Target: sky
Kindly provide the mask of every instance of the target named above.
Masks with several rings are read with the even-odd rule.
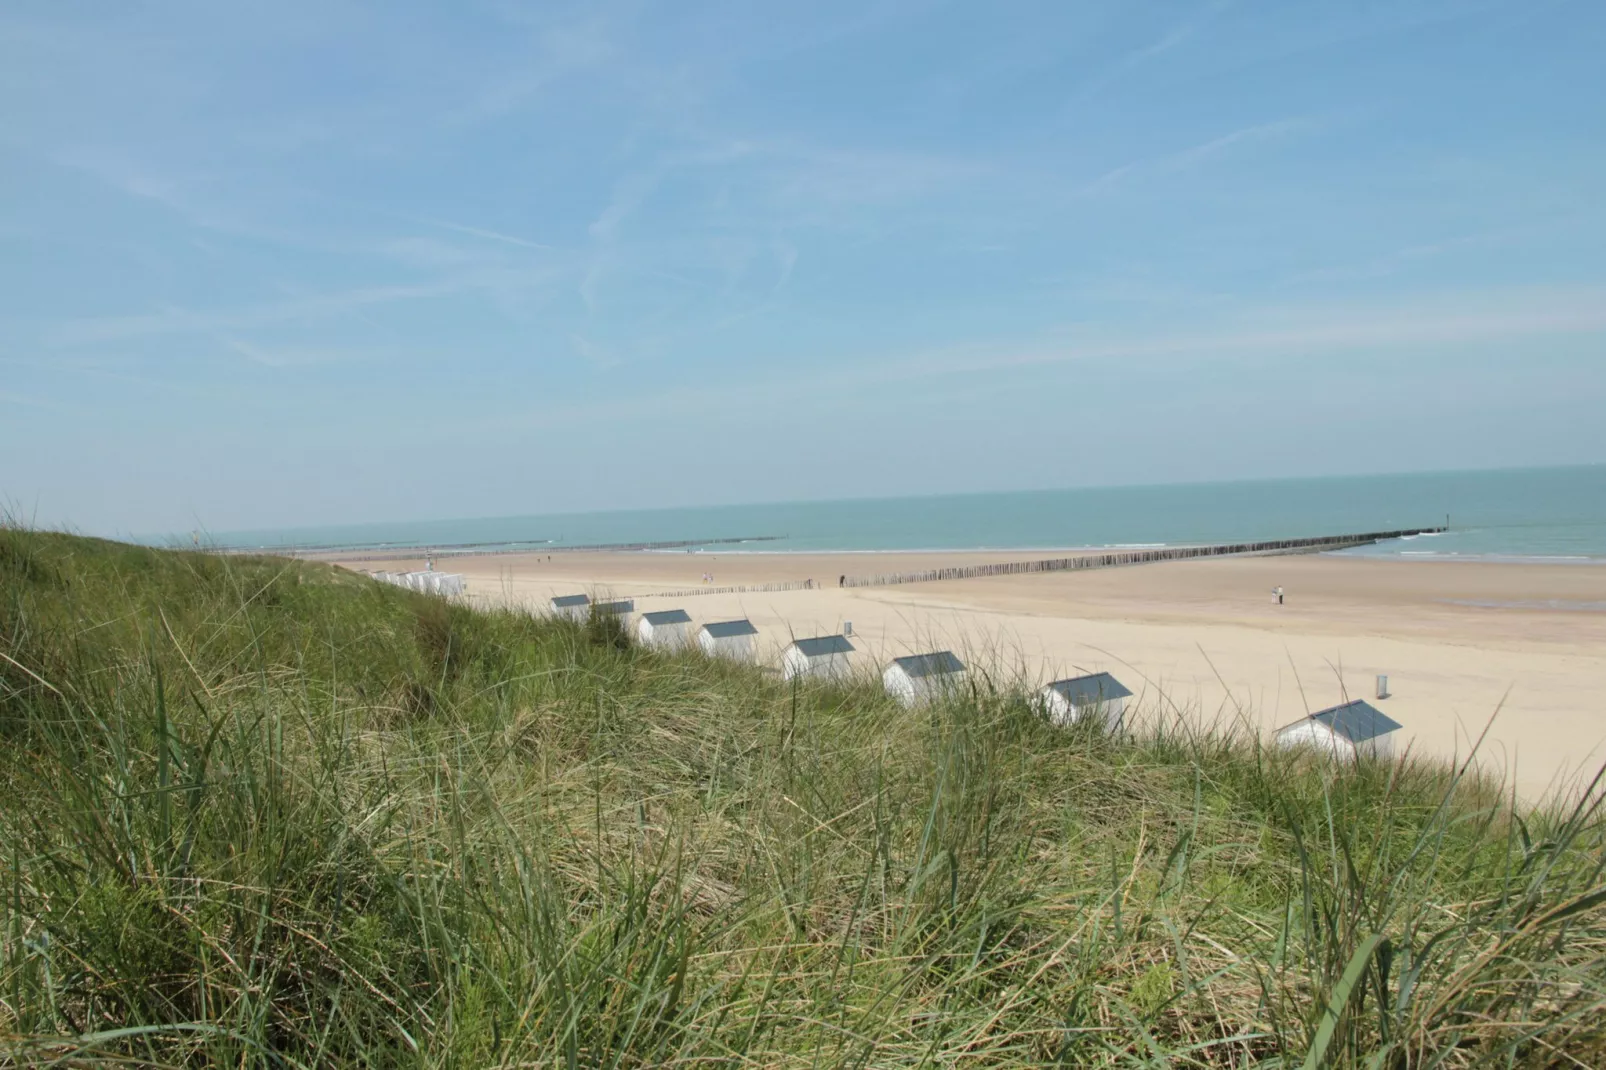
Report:
[[[927,2],[520,2],[9,0],[0,10],[0,501],[19,519],[114,535],[863,496],[1600,462],[1606,450],[1606,5],[1590,0]]]

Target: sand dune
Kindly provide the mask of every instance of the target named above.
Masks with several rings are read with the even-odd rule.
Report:
[[[1149,713],[1182,711],[1191,718],[1245,718],[1262,732],[1349,697],[1372,698],[1375,674],[1388,673],[1393,697],[1378,704],[1404,726],[1415,750],[1460,756],[1498,709],[1482,756],[1509,769],[1522,794],[1534,799],[1606,759],[1606,566],[1403,561],[1324,555],[1198,560],[1080,573],[1061,573],[838,590],[837,576],[1042,557],[1039,553],[821,554],[564,553],[453,558],[436,566],[467,575],[472,598],[541,608],[552,595],[586,590],[635,597],[640,611],[683,605],[698,622],[747,615],[761,630],[761,657],[770,661],[789,637],[834,632],[850,621],[866,672],[897,654],[949,646],[974,662],[1044,679],[1080,671],[1110,670],[1132,687]],[[664,597],[654,592],[702,588],[705,572],[719,586],[814,579],[816,590]],[[1269,591],[1280,583],[1287,603],[1277,607]]]

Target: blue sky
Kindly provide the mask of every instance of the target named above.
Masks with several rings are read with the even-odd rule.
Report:
[[[1606,441],[1606,6],[1588,0],[1107,3],[712,3],[87,2],[14,0],[0,9],[0,497],[35,521],[107,532],[238,528],[869,495],[1604,461]]]

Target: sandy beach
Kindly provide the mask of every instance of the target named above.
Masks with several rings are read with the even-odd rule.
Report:
[[[697,623],[748,616],[761,631],[760,661],[770,665],[790,637],[836,632],[851,621],[859,669],[870,673],[894,655],[950,647],[968,662],[1041,679],[1107,669],[1133,689],[1147,715],[1179,713],[1203,721],[1243,718],[1263,733],[1346,698],[1373,698],[1375,675],[1389,674],[1391,697],[1376,704],[1404,726],[1397,748],[1461,757],[1497,710],[1481,760],[1507,769],[1521,794],[1532,800],[1592,772],[1606,757],[1606,566],[1397,560],[1324,555],[1223,558],[1090,571],[839,589],[837,577],[1059,556],[1043,552],[906,554],[606,553],[565,552],[546,555],[455,556],[436,561],[438,570],[464,573],[473,601],[543,608],[550,596],[577,592],[635,598],[638,612],[682,606]],[[700,593],[703,588],[808,580],[817,589],[766,593]],[[344,562],[353,569],[422,568],[422,561]],[[1270,590],[1281,584],[1287,603],[1277,606]]]

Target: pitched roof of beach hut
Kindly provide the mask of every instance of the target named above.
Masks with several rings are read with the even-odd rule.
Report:
[[[633,600],[620,600],[608,602],[602,602],[594,604],[593,609],[600,614],[609,614],[620,615],[634,612]]]
[[[795,640],[792,645],[802,654],[807,657],[816,657],[853,652],[855,649],[845,636],[838,634],[834,635]]]
[[[701,630],[713,638],[718,639],[757,634],[757,629],[746,619],[705,623]]]
[[[1363,742],[1399,729],[1403,727],[1364,700],[1356,700],[1311,714],[1309,719],[1322,724],[1336,735],[1353,743]]]
[[[964,671],[965,666],[951,651],[940,651],[932,653],[894,658],[893,663],[901,668],[911,678],[950,674]]]
[[[691,618],[685,610],[681,609],[666,610],[650,612],[643,615],[643,619],[654,627],[676,624],[686,624],[691,622]]]
[[[589,605],[591,599],[585,594],[577,594],[552,597],[551,604],[557,608],[566,608]]]
[[[1079,706],[1091,701],[1097,702],[1132,696],[1132,692],[1107,672],[1102,672],[1053,682],[1047,685],[1047,689],[1054,691],[1066,700],[1071,706]]]

